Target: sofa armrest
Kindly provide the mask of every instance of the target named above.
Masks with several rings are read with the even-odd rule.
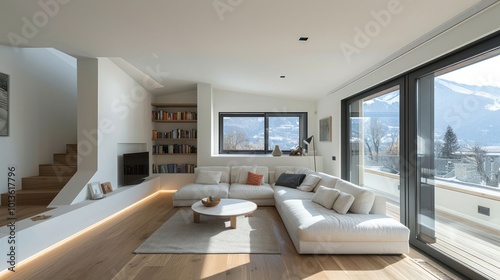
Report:
[[[386,214],[386,198],[381,196],[376,195],[375,198],[374,203],[370,211],[370,214]]]

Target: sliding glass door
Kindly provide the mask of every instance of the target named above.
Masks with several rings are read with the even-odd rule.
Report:
[[[387,198],[387,214],[410,228],[410,244],[472,279],[500,279],[500,148],[500,32],[489,38],[402,75],[396,79],[342,101],[342,136],[342,177],[367,188]]]
[[[500,279],[500,261],[498,257],[500,250],[500,190],[499,186],[500,162],[500,51],[494,50],[431,71],[414,79],[416,87],[416,185],[416,196],[415,243],[429,250],[451,259],[489,278]]]
[[[347,161],[349,166],[347,174],[348,180],[359,185],[369,188],[378,194],[386,197],[388,202],[387,213],[395,219],[400,220],[400,137],[400,84],[392,83],[369,92],[362,96],[348,101],[348,132],[349,137]]]

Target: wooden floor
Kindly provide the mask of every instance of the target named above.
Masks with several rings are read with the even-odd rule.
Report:
[[[15,272],[5,271],[0,275],[0,279],[100,279],[134,279],[138,280],[149,279],[359,279],[440,279],[427,268],[418,265],[419,261],[405,255],[298,255],[274,207],[263,207],[273,222],[274,231],[280,243],[281,255],[249,254],[214,254],[210,255],[190,254],[133,254],[132,251],[137,247],[170,217],[178,210],[172,207],[172,193],[160,192],[128,210],[34,259],[20,264]]]
[[[446,213],[442,211],[436,211],[435,220],[436,243],[429,245],[461,262],[466,265],[478,271],[485,273],[492,279],[500,279],[500,261],[499,257],[500,251],[500,231],[486,227]],[[399,221],[399,206],[395,203],[388,203],[387,215]]]

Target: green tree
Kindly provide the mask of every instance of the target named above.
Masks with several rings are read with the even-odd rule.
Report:
[[[460,147],[458,143],[457,137],[453,130],[451,126],[447,126],[446,132],[444,136],[444,142],[441,151],[441,157],[444,158],[452,158],[454,153],[460,148]]]

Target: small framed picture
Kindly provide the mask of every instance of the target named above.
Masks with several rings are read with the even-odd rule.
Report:
[[[103,193],[105,194],[109,193],[113,191],[112,186],[110,182],[104,182],[106,183],[102,183],[101,186]]]
[[[332,122],[332,116],[321,119],[320,119],[319,123],[320,133],[320,141],[324,141],[331,142],[332,140],[332,126],[331,128]]]
[[[91,196],[92,199],[94,200],[103,198],[104,196],[100,183],[101,182],[91,182],[93,183],[89,183],[88,186]]]

